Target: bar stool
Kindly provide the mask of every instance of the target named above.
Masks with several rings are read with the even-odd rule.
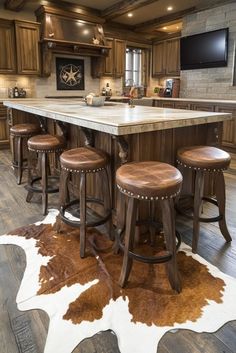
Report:
[[[232,239],[227,228],[225,217],[225,183],[223,171],[227,169],[230,163],[231,158],[228,153],[218,148],[209,146],[194,146],[190,147],[186,147],[182,148],[177,151],[177,163],[185,168],[192,169],[195,173],[194,181],[195,183],[194,195],[182,195],[179,200],[189,197],[193,197],[193,215],[189,214],[188,212],[177,205],[177,209],[180,213],[193,220],[193,227],[192,250],[196,254],[199,238],[200,222],[219,222],[219,226],[222,234],[226,241],[226,242],[230,242]],[[203,196],[204,184],[204,177],[208,171],[214,180],[216,199]],[[204,200],[218,206],[219,210],[219,216],[213,217],[201,217],[202,209],[202,201]]]
[[[28,184],[25,188],[28,190],[28,194],[26,200],[29,203],[34,193],[42,193],[42,204],[43,214],[46,215],[48,206],[48,194],[58,192],[59,190],[58,186],[49,186],[49,179],[58,179],[54,176],[48,176],[49,163],[48,158],[49,154],[53,153],[57,155],[61,153],[63,149],[65,144],[65,139],[61,136],[55,136],[47,134],[32,136],[28,141],[28,147],[29,151],[28,158]],[[32,151],[38,153],[38,161],[40,168],[40,176],[34,177],[33,178],[31,170],[33,169]],[[42,185],[35,184],[40,181]]]
[[[125,245],[122,244],[120,237],[116,237],[120,247],[124,252],[123,263],[119,281],[120,286],[125,287],[132,268],[133,260],[140,261],[146,263],[167,263],[167,269],[169,281],[172,288],[178,292],[181,292],[181,282],[177,266],[176,252],[180,245],[181,241],[180,236],[175,230],[175,215],[173,198],[180,192],[182,181],[182,174],[174,167],[165,163],[149,161],[143,162],[135,162],[125,164],[118,169],[116,173],[116,180],[117,186],[120,192],[120,202],[118,206],[118,213],[117,218],[118,228],[122,228],[125,224]],[[135,246],[134,237],[135,233],[137,206],[139,201],[149,201],[153,202],[157,200],[159,202],[162,212],[162,219],[166,248],[164,255],[148,256],[141,255],[134,252]],[[125,219],[125,201],[124,194],[128,200],[128,205],[126,213],[126,222]],[[176,236],[178,240],[178,244],[176,246]]]
[[[62,221],[75,228],[80,227],[80,256],[82,259],[85,255],[86,243],[86,227],[94,227],[105,223],[110,219],[111,221],[111,207],[109,183],[107,169],[109,162],[109,156],[103,151],[90,147],[80,147],[63,152],[60,157],[61,166],[62,170],[60,182],[60,217]],[[90,175],[98,176],[100,183],[98,190],[100,189],[104,200],[87,196],[87,176]],[[69,194],[68,185],[70,174],[80,175],[79,198],[69,202]],[[87,203],[91,203],[93,205],[101,205],[103,209],[103,214],[93,211],[87,207]]]
[[[17,170],[17,184],[19,185],[21,184],[23,169],[27,168],[23,166],[23,144],[24,140],[28,140],[31,136],[38,134],[40,132],[40,128],[38,125],[30,123],[25,123],[23,124],[19,124],[15,125],[10,128],[10,133],[12,140],[13,155],[13,159],[12,164],[13,168]]]

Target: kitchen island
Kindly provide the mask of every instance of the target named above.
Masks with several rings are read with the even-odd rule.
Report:
[[[10,118],[12,109],[35,115],[46,124],[49,133],[66,132],[68,149],[88,144],[107,151],[111,157],[111,180],[113,200],[113,207],[115,207],[115,171],[120,164],[130,161],[157,160],[175,165],[176,152],[179,147],[194,145],[220,145],[222,136],[222,122],[231,119],[231,114],[227,113],[211,112],[137,106],[130,108],[127,104],[107,102],[101,107],[87,107],[83,101],[64,99],[59,100],[39,99],[23,99],[19,100],[4,100],[4,105],[8,107],[8,114]],[[91,184],[90,189],[96,193],[96,186]],[[185,188],[191,188],[191,183],[187,183]],[[210,188],[206,182],[206,190]]]

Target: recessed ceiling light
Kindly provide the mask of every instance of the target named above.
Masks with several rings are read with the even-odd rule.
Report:
[[[163,27],[163,30],[167,30],[167,27]]]
[[[172,11],[173,9],[173,7],[172,6],[168,6],[167,9],[168,11]]]
[[[128,17],[133,17],[133,14],[132,13],[128,13]]]
[[[176,29],[179,29],[179,26],[177,26]]]

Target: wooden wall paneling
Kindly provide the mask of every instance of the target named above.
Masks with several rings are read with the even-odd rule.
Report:
[[[0,74],[12,74],[16,73],[16,66],[15,45],[15,41],[14,22],[9,20],[0,19],[0,41],[1,45],[0,56]]]

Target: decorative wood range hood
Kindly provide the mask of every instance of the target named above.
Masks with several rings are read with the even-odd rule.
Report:
[[[43,75],[46,76],[50,75],[51,71],[51,67],[52,53],[64,53],[83,56],[88,56],[99,57],[108,55],[110,47],[106,45],[102,24],[104,23],[104,20],[97,16],[92,14],[89,14],[81,8],[77,12],[64,10],[59,8],[45,6],[41,6],[36,12],[37,19],[41,24],[41,33],[40,38],[42,53],[42,57]]]

